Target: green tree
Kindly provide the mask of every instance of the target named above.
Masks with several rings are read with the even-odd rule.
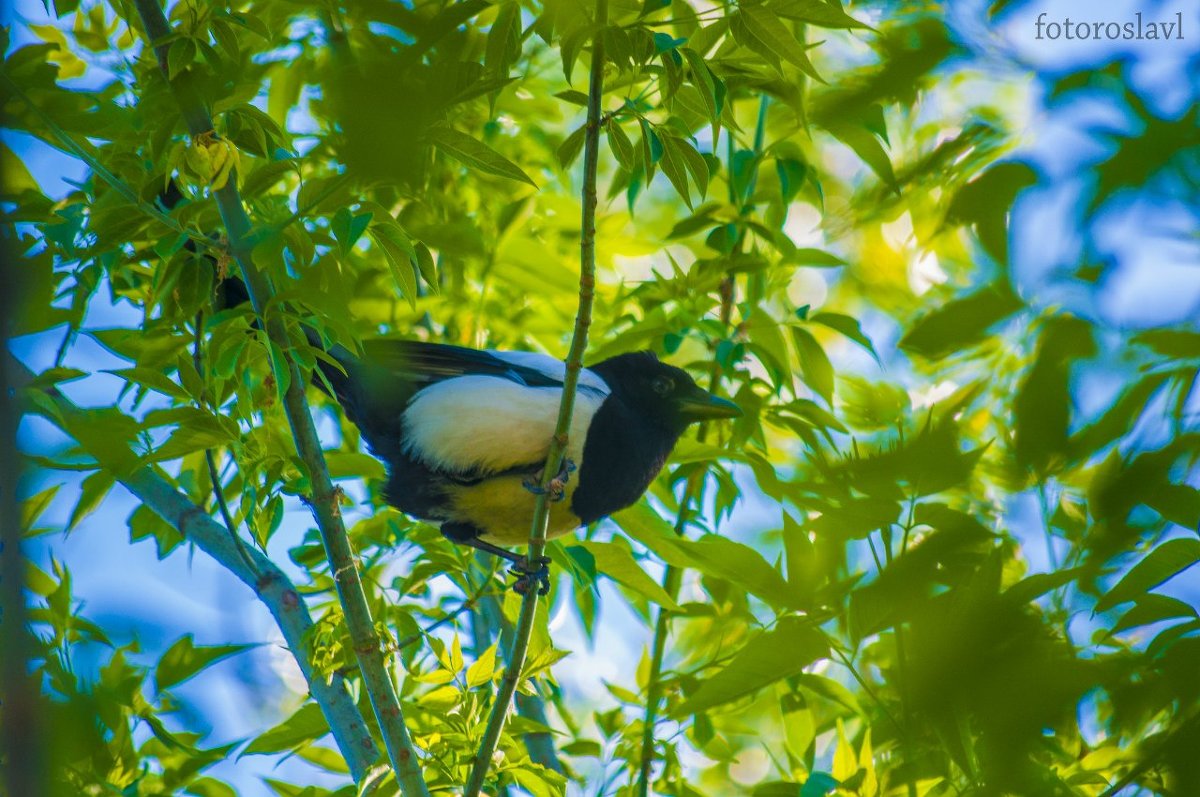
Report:
[[[1017,103],[936,6],[883,2],[845,9],[835,0],[767,0],[734,4],[601,0],[310,3],[177,1],[166,17],[156,0],[53,2],[54,25],[21,25],[0,72],[5,125],[85,163],[88,177],[58,199],[4,145],[5,338],[55,337],[53,365],[36,373],[5,352],[3,432],[11,438],[20,412],[43,418],[73,442],[4,462],[4,762],[12,794],[233,794],[205,769],[237,755],[298,756],[344,779],[339,793],[490,793],[664,795],[1196,794],[1200,789],[1200,619],[1196,606],[1155,588],[1200,561],[1195,386],[1200,369],[1200,331],[1190,322],[1131,332],[1022,284],[1011,222],[1024,197],[1053,179],[1014,153]],[[535,350],[584,361],[650,348],[741,405],[745,417],[686,439],[642,503],[563,542],[530,537],[559,573],[552,596],[594,636],[604,601],[626,603],[647,643],[602,703],[573,698],[557,685],[569,651],[556,646],[545,602],[506,591],[501,570],[385,505],[380,464],[361,452],[357,432],[308,381],[321,353],[299,331],[301,321],[347,347],[381,332],[475,346]],[[217,559],[272,612],[312,698],[282,722],[239,744],[211,745],[171,691],[244,645],[199,645],[187,634],[151,657],[89,620],[67,568],[19,558],[33,536],[81,527],[118,484],[142,502],[129,518],[130,543]],[[1132,198],[1196,197],[1198,97],[1180,113],[1148,107],[1116,61],[1048,79],[1048,106],[1085,94],[1120,109],[1129,131],[1115,134],[1076,210],[1076,286],[1100,283],[1112,267],[1096,263],[1103,219]],[[59,385],[98,377],[71,358],[84,334],[129,364],[106,375],[124,385],[107,406],[77,406]],[[313,511],[315,529],[289,537],[294,580],[265,551],[300,501]],[[225,307],[218,297],[230,273],[246,281],[253,307]],[[128,325],[98,329],[85,321],[96,306],[128,309]],[[1082,383],[1100,373],[1119,385],[1098,410]],[[72,500],[66,529],[38,525],[43,512]],[[269,780],[277,795],[326,794],[322,787]],[[88,644],[108,651],[93,673],[74,654]],[[81,474],[79,490],[58,495],[66,474]],[[748,529],[746,504],[772,519]],[[412,566],[389,578],[396,551]]]

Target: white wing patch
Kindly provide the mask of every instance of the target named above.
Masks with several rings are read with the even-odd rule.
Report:
[[[534,388],[517,384],[504,378],[485,376],[466,376],[439,382],[418,392],[403,413],[405,452],[432,467],[459,472],[497,472],[545,460],[554,428],[562,392],[560,388]],[[597,395],[591,390],[578,390],[569,436],[568,456],[576,462],[580,460],[588,427],[609,389],[595,374],[590,374],[590,381],[603,387],[604,395]],[[531,363],[521,362],[525,367],[534,367]]]
[[[561,382],[565,380],[565,363],[551,356],[533,352],[488,350],[487,353],[501,360],[517,366],[534,370]],[[595,373],[585,368],[580,371],[579,385],[584,388],[600,392],[606,395],[610,392],[609,386]]]

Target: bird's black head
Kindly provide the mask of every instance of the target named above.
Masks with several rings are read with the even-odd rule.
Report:
[[[609,385],[615,395],[632,410],[672,430],[681,432],[687,425],[698,421],[741,416],[741,410],[732,402],[712,395],[697,385],[690,375],[681,369],[662,362],[652,352],[644,351],[618,355],[589,367]]]

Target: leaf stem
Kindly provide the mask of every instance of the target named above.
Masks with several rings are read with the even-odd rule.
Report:
[[[387,665],[385,647],[373,621],[353,551],[340,513],[339,493],[333,486],[305,394],[306,382],[297,363],[287,353],[291,348],[284,319],[277,313],[264,312],[274,294],[268,276],[258,269],[252,258],[254,231],[239,194],[236,179],[230,178],[224,186],[214,192],[233,256],[238,264],[255,312],[259,315],[271,344],[285,353],[275,364],[277,383],[285,387],[282,403],[300,456],[308,470],[312,486],[311,503],[334,576],[338,594],[363,680],[395,777],[405,797],[429,797],[417,753],[407,729],[397,693]],[[162,73],[171,87],[193,138],[213,130],[212,117],[192,83],[188,69],[171,81],[167,67],[167,48],[161,44],[172,32],[158,0],[134,0],[150,43],[155,47]]]
[[[527,561],[529,568],[534,570],[544,553],[549,519],[549,485],[561,468],[567,447],[570,424],[591,321],[595,284],[597,177],[601,108],[603,91],[604,47],[602,35],[593,36],[584,145],[579,290],[578,307],[570,349],[567,359],[563,390],[556,424],[542,476],[541,491],[535,503]],[[523,596],[507,664],[462,797],[478,797],[483,786],[524,668],[538,603],[537,589],[531,587]],[[608,12],[607,0],[595,0],[595,30],[602,31],[607,22]]]

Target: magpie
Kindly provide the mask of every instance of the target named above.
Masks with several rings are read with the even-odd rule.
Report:
[[[543,592],[548,589],[547,559],[529,573],[523,557],[501,546],[518,545],[528,540],[534,507],[564,387],[565,364],[552,357],[531,352],[478,350],[452,345],[406,340],[365,340],[361,357],[338,345],[324,349],[333,362],[318,360],[323,382],[361,433],[371,452],[386,464],[388,476],[383,496],[388,503],[411,516],[440,525],[441,533],[453,542],[492,553],[513,563],[519,575],[516,587],[522,593],[537,582]],[[702,390],[685,371],[660,361],[651,351],[614,355],[581,371],[564,466],[552,481],[548,537],[558,537],[636,503],[658,473],[684,430],[694,422],[740,416],[738,405]]]
[[[309,343],[327,353],[328,359],[319,359],[313,382],[334,397],[360,431],[371,452],[388,466],[384,500],[408,515],[436,524],[448,540],[494,554],[512,563],[519,574],[514,588],[523,593],[536,584],[543,593],[549,589],[547,558],[528,569],[524,557],[503,547],[526,543],[564,387],[565,364],[552,357],[531,352],[478,350],[454,345],[395,339],[364,340],[361,356],[340,345],[325,346],[315,329],[304,327]],[[738,405],[701,389],[685,371],[660,361],[651,351],[614,355],[581,371],[563,468],[552,479],[548,537],[555,538],[636,503],[658,474],[682,433],[691,423],[741,416]],[[217,307],[230,308],[249,302],[245,284],[231,275],[217,282]],[[172,181],[159,199],[168,211],[185,198]]]

